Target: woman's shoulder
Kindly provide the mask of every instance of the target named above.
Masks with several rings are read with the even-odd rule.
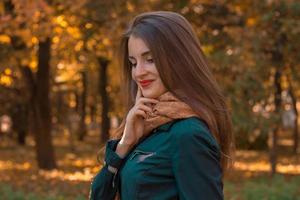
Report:
[[[175,122],[172,126],[170,131],[178,137],[189,136],[189,137],[195,134],[199,134],[200,132],[204,132],[203,134],[207,135],[205,134],[211,135],[210,131],[206,123],[201,119],[197,117],[190,117],[188,118],[180,119]]]
[[[186,141],[188,145],[188,143],[194,140],[200,141],[201,143],[205,143],[206,145],[213,146],[219,149],[219,147],[214,137],[208,127],[206,123],[201,119],[197,117],[188,117],[190,118],[181,119],[176,121],[172,126],[170,130],[170,132],[174,138],[174,142],[176,142],[180,144],[184,144]]]

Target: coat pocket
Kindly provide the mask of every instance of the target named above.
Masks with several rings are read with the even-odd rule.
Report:
[[[156,152],[150,152],[139,150],[134,150],[132,154],[129,159],[132,160],[136,160],[137,163],[142,162],[149,157],[150,157],[156,154]]]

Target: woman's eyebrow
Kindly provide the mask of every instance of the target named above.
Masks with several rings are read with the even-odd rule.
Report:
[[[140,55],[143,57],[148,56],[146,55],[151,55],[151,52],[148,50],[144,52]],[[132,56],[129,56],[129,59],[136,59]]]
[[[151,52],[149,50],[144,52],[140,55],[143,57],[149,55],[151,55]]]

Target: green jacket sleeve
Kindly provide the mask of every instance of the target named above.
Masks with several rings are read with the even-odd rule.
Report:
[[[179,193],[179,200],[223,200],[222,170],[220,166],[220,153],[218,145],[206,126],[199,122],[196,122],[191,124],[183,125],[176,130],[175,139],[175,148],[172,160],[172,164]]]
[[[119,183],[119,177],[118,170],[115,174],[109,170],[108,171],[108,166],[111,166],[119,170],[123,162],[123,159],[118,156],[119,155],[115,153],[115,150],[119,141],[120,140],[111,140],[106,143],[105,157],[105,163],[103,167],[97,174],[93,179],[90,190],[90,194],[89,199],[92,200],[112,200],[116,197],[117,190]]]

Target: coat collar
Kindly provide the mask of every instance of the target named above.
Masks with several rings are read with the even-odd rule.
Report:
[[[175,119],[173,120],[168,122],[162,125],[161,125],[153,130],[155,131],[153,132],[159,131],[163,131],[168,132],[171,127],[176,121],[180,120],[181,119]]]

